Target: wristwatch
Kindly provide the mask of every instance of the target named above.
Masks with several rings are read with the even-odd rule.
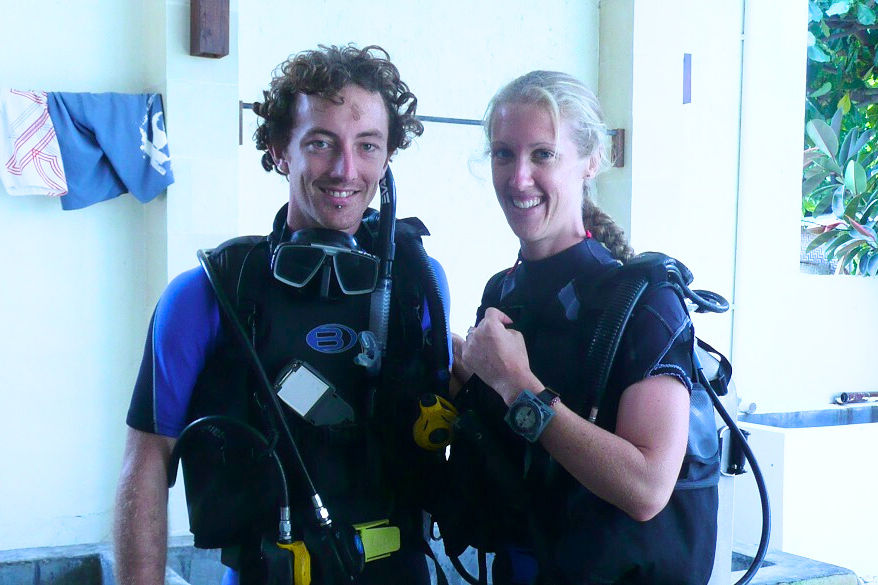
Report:
[[[536,442],[552,418],[555,414],[553,406],[560,398],[558,394],[547,388],[535,395],[531,390],[523,390],[509,408],[505,420],[512,430],[532,443]]]

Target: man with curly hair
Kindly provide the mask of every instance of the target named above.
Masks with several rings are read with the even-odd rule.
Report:
[[[273,447],[288,477],[292,541],[304,540],[313,583],[428,584],[423,533],[424,482],[436,456],[414,446],[411,427],[417,414],[417,396],[437,378],[447,384],[448,358],[425,341],[432,335],[431,322],[447,337],[447,287],[441,267],[426,255],[398,254],[393,266],[386,353],[377,374],[369,357],[370,306],[378,271],[381,223],[370,206],[394,153],[424,131],[415,114],[417,101],[381,47],[322,47],[293,56],[279,67],[263,102],[253,106],[261,121],[255,137],[264,168],[287,177],[290,201],[278,212],[270,235],[236,238],[222,244],[202,258],[205,269],[195,268],[173,279],[156,306],[127,419],[129,427],[117,497],[114,531],[117,580],[120,584],[157,585],[165,581],[168,479],[175,476],[177,455],[182,456],[191,526],[197,547],[223,548],[223,563],[230,566],[223,583],[259,584],[289,581],[293,555],[277,546],[279,478],[264,453],[248,458],[254,451],[233,430],[244,427]],[[353,525],[386,521],[390,527],[387,558],[363,559]],[[265,424],[268,401],[259,391],[252,361],[257,361],[283,401],[275,403],[297,446],[284,445],[283,434]],[[315,528],[313,504],[297,454],[333,519],[332,532]],[[427,233],[420,221],[396,223],[398,249],[407,248]],[[302,375],[331,389],[308,409],[300,404],[307,388],[298,384]],[[239,317],[259,360],[248,360],[231,314]],[[353,555],[353,562],[334,563],[334,547]],[[435,303],[428,302],[424,275],[433,277]],[[205,416],[214,416],[206,434],[193,430]],[[218,297],[228,296],[234,312],[225,313]],[[232,418],[237,426],[225,428],[218,421]],[[296,554],[300,570],[306,557],[300,549]]]

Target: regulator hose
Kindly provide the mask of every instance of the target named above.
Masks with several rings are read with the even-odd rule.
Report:
[[[433,348],[435,363],[434,381],[437,386],[437,394],[444,397],[448,398],[448,383],[450,376],[449,372],[448,327],[438,278],[428,255],[420,239],[416,237],[400,238],[400,251],[405,254],[409,264],[416,267],[419,272],[418,279],[424,286],[424,292],[431,321],[430,340]]]

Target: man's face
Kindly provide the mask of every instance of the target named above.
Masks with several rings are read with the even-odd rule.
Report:
[[[352,83],[344,87],[337,96],[344,102],[339,104],[317,96],[298,94],[295,104],[294,126],[289,143],[282,152],[271,151],[280,170],[287,174],[290,187],[290,200],[287,223],[293,231],[305,228],[328,228],[353,234],[358,229],[363,213],[377,192],[378,183],[385,171],[391,154],[387,150],[389,123],[388,114],[380,94],[368,91]]]

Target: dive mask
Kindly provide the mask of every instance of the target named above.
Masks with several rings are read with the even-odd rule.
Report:
[[[371,293],[376,285],[379,268],[379,258],[361,249],[353,236],[343,232],[320,228],[309,228],[294,232],[289,241],[279,244],[272,254],[271,267],[274,277],[281,282],[297,288],[305,287],[323,268],[322,294],[326,296],[329,284],[330,270],[334,275],[340,289],[346,295],[355,295]]]

